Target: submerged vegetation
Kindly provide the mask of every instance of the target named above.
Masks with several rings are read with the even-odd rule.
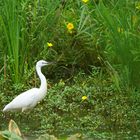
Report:
[[[34,66],[36,61],[43,59],[49,61],[55,61],[56,64],[42,70],[48,80],[48,93],[44,100],[37,105],[37,107],[28,113],[11,113],[5,114],[0,111],[0,129],[5,130],[9,121],[11,118],[19,125],[22,132],[28,135],[39,135],[43,134],[54,135],[58,137],[68,136],[74,134],[80,139],[85,139],[89,138],[98,139],[138,139],[140,136],[140,37],[140,27],[139,23],[140,19],[140,2],[137,0],[82,0],[59,0],[55,1],[51,0],[0,0],[0,61],[0,109],[2,110],[5,105],[20,93],[35,86],[39,86],[39,81],[36,75]]]

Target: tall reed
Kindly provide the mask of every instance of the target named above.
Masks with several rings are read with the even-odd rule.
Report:
[[[3,46],[5,46],[4,53],[6,54],[7,58],[7,62],[9,67],[10,75],[14,83],[18,83],[22,80],[24,80],[23,75],[24,71],[27,67],[28,70],[28,61],[32,62],[39,57],[44,45],[50,40],[51,40],[51,36],[56,32],[52,32],[51,30],[56,31],[52,29],[56,26],[56,23],[59,18],[59,12],[57,15],[57,9],[59,9],[60,1],[54,2],[50,1],[52,0],[47,1],[41,0],[42,1],[34,0],[35,1],[27,0],[21,0],[23,1],[15,0],[4,0],[2,1],[3,5],[1,10],[0,23],[2,28],[0,33],[4,35],[4,38],[1,38],[3,43]],[[24,67],[25,63],[27,65]]]
[[[19,1],[17,0],[12,1],[10,0],[6,0],[4,1],[3,2],[3,12],[0,18],[1,23],[3,28],[3,34],[5,38],[6,39],[2,42],[5,42],[5,46],[7,46],[6,54],[8,59],[8,63],[10,63],[10,68],[12,80],[16,82],[15,83],[19,82],[20,76],[19,65],[19,63],[21,67],[22,65],[19,60],[20,58],[20,28],[21,30],[19,22],[22,22],[19,19],[19,8],[18,10],[19,5]]]
[[[140,51],[140,41],[138,30],[138,26],[134,21],[133,19],[134,15],[137,19],[135,10],[135,8],[133,13],[131,8],[128,8],[132,5],[126,0],[123,1],[119,0],[111,7],[106,7],[104,3],[101,0],[99,4],[100,5],[96,5],[96,12],[98,19],[100,22],[106,29],[105,31],[106,37],[109,41],[110,43],[106,45],[111,48],[112,52],[114,52],[115,53],[108,52],[108,55],[115,55],[111,57],[113,58],[114,56],[114,62],[111,60],[109,60],[113,65],[116,64],[120,66],[120,75],[123,82],[123,84],[131,86],[139,86],[140,78],[140,71],[139,73],[140,65],[139,53]]]

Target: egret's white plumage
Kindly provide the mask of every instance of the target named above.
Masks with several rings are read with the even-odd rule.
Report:
[[[26,110],[31,109],[36,106],[36,104],[44,98],[47,92],[47,82],[45,77],[42,73],[41,71],[41,67],[43,67],[43,66],[51,64],[52,63],[47,62],[43,60],[41,60],[37,62],[36,66],[36,70],[39,77],[41,81],[41,85],[40,88],[33,88],[29,90],[24,92],[19,95],[8,104],[7,104],[3,110],[4,112],[8,111],[12,111],[21,110],[22,112]]]

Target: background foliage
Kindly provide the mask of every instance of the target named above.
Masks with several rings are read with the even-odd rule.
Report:
[[[81,0],[68,0],[70,1],[60,0],[55,1],[49,0],[13,0],[0,0],[0,89],[0,106],[1,110],[8,102],[21,92],[39,84],[34,67],[36,60],[43,59],[50,61],[57,61],[56,65],[45,68],[42,71],[49,80],[49,92],[44,101],[39,104],[30,114],[10,114],[6,115],[1,112],[1,123],[5,118],[6,122],[0,125],[1,129],[4,128],[9,118],[13,118],[22,128],[24,132],[37,133],[64,134],[68,134],[76,132],[86,133],[90,136],[96,135],[101,138],[105,137],[118,138],[123,136],[126,137],[138,138],[139,134],[139,125],[140,121],[139,110],[140,106],[139,102],[140,76],[140,41],[139,37],[140,3],[138,0],[133,1],[129,0],[89,0],[86,4]],[[70,30],[68,28],[68,23],[73,24],[74,28]],[[87,96],[87,99],[83,101],[81,96]],[[52,42],[52,47],[47,44]]]

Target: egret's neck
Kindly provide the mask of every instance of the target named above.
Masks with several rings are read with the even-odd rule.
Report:
[[[41,69],[41,68],[36,66],[36,70],[39,77],[41,81],[40,91],[41,90],[45,92],[47,91],[47,82],[45,76],[42,74]]]

